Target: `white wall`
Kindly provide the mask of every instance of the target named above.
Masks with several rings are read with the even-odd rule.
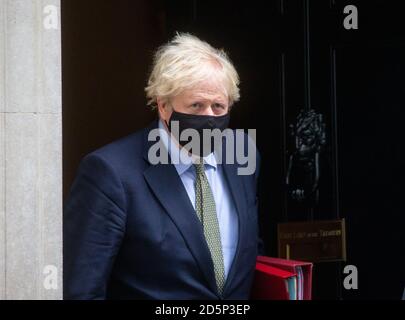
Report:
[[[62,144],[61,121],[61,36],[59,0],[0,0],[0,299],[62,299]],[[57,283],[52,282],[54,274],[44,274],[45,267],[50,265],[56,268],[51,267],[51,271],[57,270]]]

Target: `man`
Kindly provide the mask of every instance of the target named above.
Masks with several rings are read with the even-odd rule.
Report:
[[[238,163],[221,162],[216,153],[224,146],[216,146],[216,150],[203,148],[187,149],[179,135],[189,129],[218,129],[223,132],[229,121],[231,105],[239,99],[238,74],[225,53],[188,34],[178,34],[174,39],[157,51],[146,91],[150,106],[157,108],[159,119],[147,128],[110,144],[89,154],[82,160],[65,209],[64,226],[64,299],[248,299],[254,273],[258,240],[256,183],[258,170],[249,175],[240,175]],[[151,148],[158,143],[149,139],[153,130],[159,130],[161,153],[166,151],[169,156],[169,163],[156,163],[151,160]],[[180,134],[175,134],[175,123]],[[251,140],[245,138],[244,145]],[[171,161],[177,157],[181,161]]]

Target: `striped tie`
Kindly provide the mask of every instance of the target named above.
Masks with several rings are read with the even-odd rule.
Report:
[[[201,159],[200,163],[196,163],[194,164],[196,172],[195,189],[195,204],[197,214],[203,226],[204,233],[211,255],[213,263],[217,287],[220,294],[222,295],[225,282],[225,275],[223,257],[219,226],[216,209],[215,201],[209,183],[205,174],[203,161]]]

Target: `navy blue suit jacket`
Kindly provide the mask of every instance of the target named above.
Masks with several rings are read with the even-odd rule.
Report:
[[[150,164],[147,155],[151,142],[147,138],[150,130],[157,127],[157,120],[149,127],[112,143],[87,155],[81,162],[64,209],[64,299],[248,299],[253,278],[258,246],[258,235],[256,181],[257,175],[241,176],[236,173],[238,165],[222,165],[237,209],[239,228],[239,236],[236,254],[227,279],[222,298],[217,292],[212,262],[200,223],[181,180],[172,164]]]

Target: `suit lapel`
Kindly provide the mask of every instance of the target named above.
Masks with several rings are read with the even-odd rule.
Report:
[[[231,192],[234,203],[237,210],[239,230],[238,235],[238,241],[237,248],[226,282],[224,290],[224,296],[229,289],[233,279],[237,273],[238,267],[240,264],[239,262],[243,253],[241,249],[246,240],[247,235],[245,219],[246,217],[246,203],[245,201],[246,197],[243,190],[242,179],[237,173],[238,164],[224,164],[223,169],[229,188]]]
[[[157,164],[155,165],[150,165],[144,172],[145,179],[156,197],[165,209],[167,213],[177,227],[189,249],[196,261],[199,267],[207,280],[209,285],[213,292],[217,292],[214,270],[209,249],[206,243],[201,224],[197,216],[182,182],[173,164]],[[145,137],[146,145],[144,152],[144,157],[149,163],[147,154],[150,146],[154,143],[147,140],[147,136],[150,130],[148,129]],[[150,128],[157,127],[157,122]]]

